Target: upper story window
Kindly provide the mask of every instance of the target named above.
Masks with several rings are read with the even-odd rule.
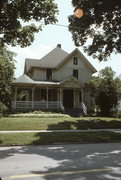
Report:
[[[73,64],[76,65],[78,64],[78,59],[79,58],[75,57],[73,59]]]
[[[52,80],[52,69],[47,69],[46,72],[46,80]]]
[[[78,70],[73,70],[73,76],[78,79]]]

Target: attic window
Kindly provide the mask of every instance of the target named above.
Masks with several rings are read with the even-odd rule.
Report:
[[[46,72],[46,80],[52,80],[52,69],[47,69]]]
[[[76,65],[78,64],[78,59],[79,58],[75,57],[73,59],[73,64]]]

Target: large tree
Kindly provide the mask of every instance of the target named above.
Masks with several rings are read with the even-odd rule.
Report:
[[[110,67],[106,67],[106,68],[100,71],[98,77],[94,77],[90,82],[90,86],[92,91],[92,95],[95,99],[95,102],[100,111],[102,116],[111,116],[111,111],[115,109],[117,107],[118,103],[118,101],[121,97],[121,83],[120,79],[116,78],[115,77],[115,73]]]
[[[13,59],[14,53],[13,53],[9,51],[5,48],[1,48],[0,51],[0,107],[2,103],[3,104],[7,106],[8,107],[10,107],[11,95],[11,81],[13,80],[14,74],[14,70],[15,66],[14,65],[14,61]]]
[[[75,8],[80,8],[84,11],[83,17],[79,18],[78,18],[73,15],[72,14],[69,18],[70,25],[69,23],[69,30],[71,31],[73,40],[74,40],[76,46],[83,46],[85,51],[89,54],[87,55],[93,55],[94,58],[98,58],[100,61],[109,59],[108,58],[112,52],[119,53],[121,53],[121,1],[119,0],[72,0],[72,3]]]
[[[54,0],[0,0],[0,45],[8,44],[14,46],[19,45],[22,47],[30,46],[34,39],[34,34],[40,30],[42,30],[42,26],[50,23],[54,23],[57,21],[56,17],[57,11],[58,13],[57,6],[54,2]],[[35,23],[33,22],[39,22],[39,26]],[[32,25],[29,21],[33,21]],[[41,22],[43,22],[43,23],[42,25]]]

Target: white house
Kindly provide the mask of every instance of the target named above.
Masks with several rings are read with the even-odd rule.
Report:
[[[83,110],[90,109],[90,91],[86,84],[92,78],[92,74],[96,72],[96,70],[84,56],[77,48],[69,54],[61,49],[61,45],[59,43],[55,49],[54,49],[41,59],[25,59],[24,74],[12,82],[13,96],[12,109],[22,110],[29,109],[27,110],[34,109],[56,109],[54,110],[61,109],[79,109],[83,107]]]

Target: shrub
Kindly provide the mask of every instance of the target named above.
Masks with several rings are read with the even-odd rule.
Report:
[[[7,105],[6,107],[1,101],[0,104],[0,119],[2,117],[3,113],[5,113],[8,109]]]

